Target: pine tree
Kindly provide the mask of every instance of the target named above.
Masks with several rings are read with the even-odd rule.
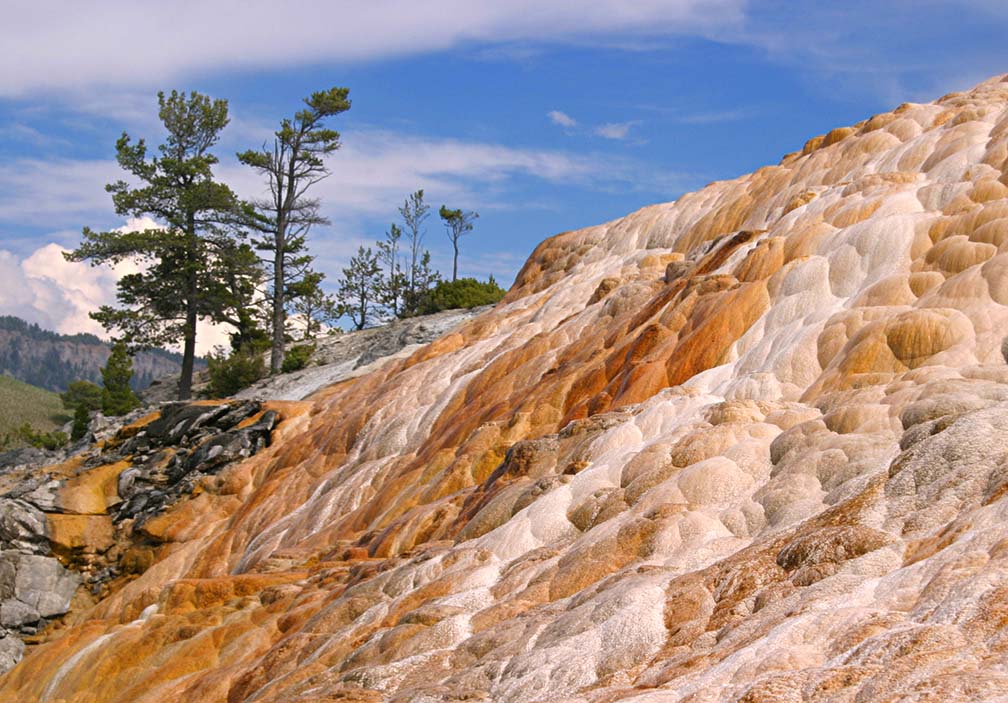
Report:
[[[432,289],[441,279],[440,273],[432,268],[430,252],[425,250],[422,255],[418,265],[415,280],[415,291],[409,307],[409,315],[421,314]]]
[[[291,285],[292,299],[291,307],[294,314],[291,319],[295,321],[301,332],[301,341],[313,340],[321,331],[323,325],[332,324],[339,316],[337,303],[321,289],[321,282],[326,277],[323,273],[311,271],[300,281]]]
[[[260,293],[265,274],[258,256],[247,243],[229,242],[222,246],[217,264],[221,286],[218,296],[220,303],[218,320],[231,325],[235,330],[230,336],[232,349],[260,353],[269,347],[269,335],[261,323],[265,322],[260,304]]]
[[[419,295],[417,277],[424,252],[422,245],[425,234],[424,223],[429,216],[430,207],[424,202],[424,189],[419,189],[407,197],[399,211],[404,221],[407,238],[409,261],[406,288],[403,295],[406,300],[405,312],[411,313],[415,310]]]
[[[460,209],[449,209],[443,204],[439,210],[439,214],[445,225],[447,234],[453,246],[453,264],[452,283],[457,280],[459,248],[459,242],[462,236],[473,230],[473,221],[479,217],[478,213],[471,211],[464,211]]]
[[[90,414],[86,405],[82,403],[77,405],[75,409],[71,433],[71,440],[76,441],[84,437],[88,432],[90,420]]]
[[[139,232],[97,232],[84,228],[80,248],[63,254],[70,261],[90,260],[93,265],[131,260],[141,264],[141,272],[124,276],[117,282],[119,307],[105,306],[90,315],[108,330],[115,330],[133,349],[174,344],[183,339],[183,356],[178,399],[189,399],[195,358],[196,326],[198,318],[219,319],[225,290],[219,279],[221,252],[234,243],[231,226],[237,221],[241,204],[229,187],[213,179],[212,167],[219,161],[211,152],[228,120],[227,103],[194,92],[188,95],[174,91],[168,96],[159,92],[159,116],[169,135],[158,149],[159,155],[149,158],[146,143],[142,139],[134,144],[125,132],[116,143],[117,161],[140,184],[137,188],[123,180],[108,185],[117,215],[152,216],[161,226]]]
[[[103,400],[103,389],[90,381],[82,380],[75,380],[68,385],[67,389],[61,396],[64,407],[74,411],[73,423],[71,431],[71,439],[75,441],[82,438],[88,432],[90,420],[90,412],[101,409]]]
[[[63,404],[66,409],[74,409],[82,405],[88,410],[97,410],[101,407],[102,401],[102,388],[99,386],[87,380],[75,380],[69,384],[66,391],[60,394]]]
[[[359,331],[372,322],[377,312],[380,289],[381,271],[376,256],[370,247],[366,249],[360,245],[357,255],[352,258],[348,267],[343,269],[343,275],[338,284],[339,288],[337,296],[339,314],[349,316],[355,328]]]
[[[102,413],[108,416],[115,416],[124,415],[139,406],[139,400],[132,390],[129,382],[132,375],[132,363],[125,343],[120,340],[113,344],[111,353],[104,367],[101,372],[104,386],[102,394]]]
[[[389,310],[394,317],[400,316],[403,308],[403,300],[406,287],[408,282],[402,268],[399,256],[399,248],[402,235],[402,229],[393,223],[385,234],[385,239],[377,243],[378,250],[377,254],[382,271],[380,302]]]
[[[347,88],[334,87],[328,90],[314,93],[304,101],[307,108],[296,113],[293,119],[284,119],[271,144],[264,144],[260,150],[249,150],[238,154],[238,159],[267,178],[270,196],[265,200],[257,202],[253,226],[265,236],[255,244],[272,254],[271,328],[272,332],[270,363],[271,374],[280,372],[283,361],[289,285],[303,278],[313,257],[305,255],[305,240],[310,226],[328,223],[319,213],[319,201],[306,196],[306,191],[330,174],[323,158],[340,147],[340,134],[336,131],[325,127],[326,119],[350,109]]]

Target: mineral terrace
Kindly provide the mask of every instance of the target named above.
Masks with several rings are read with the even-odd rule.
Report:
[[[314,701],[709,702],[1004,701],[1008,695],[1008,156],[1008,76],[927,104],[910,104],[813,139],[779,163],[608,223],[548,239],[532,254],[503,303],[406,356],[321,390],[303,401],[269,403],[278,424],[254,455],[204,470],[134,526],[123,471],[159,478],[152,448],[124,447],[115,462],[51,470],[63,509],[48,530],[64,547],[3,544],[0,565],[42,559],[59,576],[70,610],[27,637],[24,658],[0,680],[0,701],[289,703]],[[101,548],[129,550],[142,532],[144,550],[91,593],[71,545],[91,545],[93,558],[112,564]],[[54,609],[36,599],[38,618]]]

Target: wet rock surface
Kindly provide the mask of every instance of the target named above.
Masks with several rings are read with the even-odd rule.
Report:
[[[123,418],[95,418],[88,440],[100,440],[100,447],[85,442],[67,452],[19,451],[6,468],[7,491],[0,497],[0,672],[10,669],[23,655],[26,639],[33,642],[50,620],[66,615],[83,585],[90,600],[107,594],[111,584],[135,577],[153,562],[150,556],[158,543],[143,529],[144,523],[195,493],[201,479],[268,446],[279,417],[275,410],[264,410],[257,400],[165,404],[157,411],[139,410]]]
[[[779,163],[605,224],[559,235],[537,247],[502,303],[425,346],[284,407],[269,449],[202,475],[192,497],[146,519],[117,565],[143,574],[107,594],[0,679],[0,703],[43,700],[93,703],[358,701],[540,703],[936,703],[1003,703],[1008,692],[1008,372],[1002,348],[1008,321],[1008,80],[1008,75],[928,104],[909,104],[814,139]],[[28,491],[65,510],[45,513],[56,557],[99,555],[120,499],[117,481],[149,482],[148,501],[186,479],[184,460],[169,471],[174,449],[140,437],[134,450],[145,459],[86,467],[91,482],[68,493],[80,467],[53,469]],[[202,432],[195,412],[157,431],[173,441]],[[144,426],[140,423],[107,446],[110,458]],[[11,622],[35,616],[11,603]],[[125,533],[139,516],[114,523]],[[229,452],[230,439],[205,452]],[[13,517],[11,533],[32,516]]]

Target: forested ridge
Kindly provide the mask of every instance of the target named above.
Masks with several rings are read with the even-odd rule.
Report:
[[[110,352],[110,345],[92,334],[85,333],[66,335],[47,330],[14,316],[0,316],[0,373],[50,391],[63,392],[73,380],[86,380],[101,383],[101,369],[105,364]],[[130,383],[136,391],[145,388],[156,378],[178,373],[181,367],[179,354],[160,349],[137,352],[133,360],[133,376]]]

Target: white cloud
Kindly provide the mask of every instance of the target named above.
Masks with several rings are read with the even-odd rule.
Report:
[[[43,328],[67,334],[88,332],[104,338],[108,336],[100,325],[88,316],[102,305],[115,303],[116,283],[121,276],[139,270],[134,263],[127,261],[111,266],[66,261],[63,255],[64,248],[57,243],[47,243],[22,259],[8,251],[0,250],[0,276],[5,283],[0,289],[0,314],[13,315],[38,324]],[[197,330],[198,353],[204,354],[217,344],[227,345],[228,341],[226,328],[200,323]],[[129,221],[121,230],[126,231],[157,227],[156,223],[148,218]]]
[[[418,186],[442,193],[439,197],[468,201],[471,207],[486,207],[495,186],[504,187],[511,178],[528,176],[555,183],[575,183],[590,186],[627,177],[624,165],[609,157],[550,150],[516,148],[493,143],[419,137],[380,131],[366,131],[348,134],[343,148],[332,157],[333,174],[320,185],[318,195],[335,210],[350,208],[362,212],[377,214],[389,211],[389,203],[396,203]]]
[[[332,174],[313,190],[331,217],[338,219],[390,214],[405,195],[420,186],[443,201],[465,202],[469,208],[499,208],[502,194],[514,179],[530,177],[557,184],[572,184],[596,189],[627,188],[675,179],[688,186],[677,174],[657,174],[638,163],[613,155],[576,153],[559,150],[525,149],[492,143],[416,136],[378,130],[344,131],[344,146],[329,158]],[[0,222],[20,227],[27,224],[78,231],[83,224],[96,227],[112,218],[112,203],[103,186],[125,175],[113,160],[61,160],[18,159],[0,163]],[[217,170],[218,176],[245,198],[261,194],[262,180],[250,169],[223,154],[224,160]]]
[[[357,248],[353,240],[364,235],[369,241],[381,233],[360,230],[365,220],[395,218],[395,208],[415,188],[424,188],[431,202],[459,203],[476,210],[516,208],[511,189],[525,185],[530,178],[557,185],[578,187],[601,191],[645,190],[672,196],[700,184],[701,180],[688,174],[667,171],[618,155],[518,148],[492,143],[417,136],[378,130],[344,131],[344,146],[328,159],[333,173],[314,188],[312,194],[321,200],[325,214],[333,221],[333,227],[324,231],[328,246],[319,255],[335,267],[345,265],[346,252]],[[81,226],[106,227],[116,221],[104,184],[122,177],[123,173],[112,160],[53,160],[21,159],[0,163],[0,224],[17,229],[31,223],[65,246],[75,246]],[[245,199],[262,195],[263,181],[250,169],[225,156],[216,173]],[[5,248],[25,257],[39,245],[29,239],[6,239]],[[520,207],[531,206],[524,198]]]
[[[744,0],[601,0],[583,5],[562,0],[511,0],[497,3],[444,0],[417,3],[410,0],[376,0],[367,3],[304,2],[282,8],[264,0],[224,0],[198,5],[155,1],[113,0],[97,3],[55,0],[43,3],[6,3],[0,37],[7,59],[0,66],[0,95],[14,96],[36,91],[95,86],[163,84],[165,80],[199,72],[287,67],[299,63],[328,61],[355,62],[477,45],[502,45],[514,42],[583,41],[619,36],[666,37],[673,35],[711,35],[742,22]],[[279,40],[278,13],[282,13],[285,27],[296,33],[296,41]],[[136,35],[141,27],[144,40],[123,44],[124,38]]]
[[[637,122],[631,121],[630,122],[614,123],[608,123],[598,126],[593,130],[595,135],[605,138],[615,140],[621,140],[626,139],[631,129]]]
[[[1001,46],[982,35],[1004,21],[1007,11],[1002,0],[986,0],[925,3],[897,0],[886,3],[851,0],[840,11],[832,4],[804,3],[801,13],[782,11],[779,4],[734,0],[604,0],[580,4],[562,0],[510,0],[503,2],[376,0],[366,3],[303,1],[282,10],[297,40],[277,41],[277,5],[263,0],[221,0],[204,4],[118,0],[90,3],[52,0],[44,3],[6,2],[0,36],[7,60],[0,64],[0,97],[15,97],[49,91],[82,101],[81,110],[111,114],[105,97],[123,88],[158,88],[173,80],[219,75],[228,71],[284,69],[305,64],[364,62],[455,49],[476,57],[526,60],[548,46],[563,44],[633,50],[665,48],[678,37],[690,36],[756,48],[771,60],[795,67],[828,91],[874,92],[888,104],[921,90],[928,99],[952,87],[963,88],[1004,68]],[[122,41],[142,34],[143,41],[130,43],[126,61]],[[132,112],[132,97],[117,109]]]
[[[115,300],[115,281],[132,267],[124,263],[115,269],[107,266],[93,266],[83,263],[67,262],[62,255],[64,248],[54,242],[40,247],[21,260],[9,251],[0,250],[0,268],[6,284],[0,292],[0,312],[20,317],[48,329],[64,333],[88,332],[104,336],[104,331],[98,323],[88,317],[89,312]]]
[[[578,125],[576,120],[562,111],[555,110],[549,112],[547,115],[552,123],[567,128],[572,128]]]

